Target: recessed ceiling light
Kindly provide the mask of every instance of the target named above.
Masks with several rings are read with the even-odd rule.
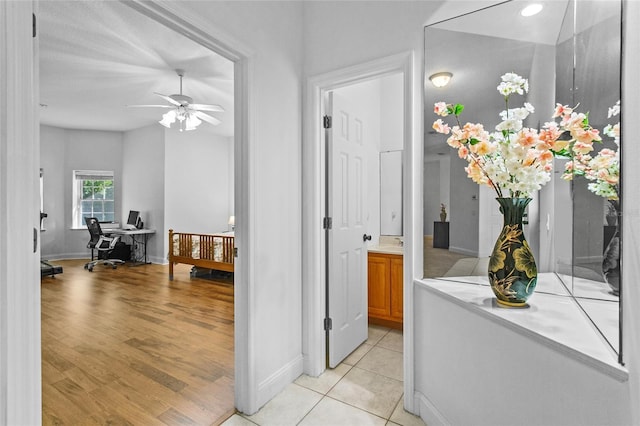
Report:
[[[521,10],[521,15],[527,17],[532,16],[537,14],[543,9],[543,5],[538,3],[534,3],[527,6]]]

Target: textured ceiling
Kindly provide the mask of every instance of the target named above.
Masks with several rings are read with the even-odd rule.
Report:
[[[233,63],[185,37],[148,18],[118,1],[40,1],[38,21],[40,48],[40,103],[44,105],[40,110],[41,123],[64,128],[125,131],[156,123],[166,111],[160,108],[128,108],[127,105],[146,104],[167,104],[153,92],[167,95],[179,93],[180,85],[175,69],[184,68],[183,93],[192,97],[194,103],[222,105],[226,112],[210,113],[223,122],[216,127],[204,122],[199,127],[207,126],[219,134],[229,136],[233,135]]]

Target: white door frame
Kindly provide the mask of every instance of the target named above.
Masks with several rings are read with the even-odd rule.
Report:
[[[38,188],[39,149],[38,145],[37,82],[30,81],[37,66],[31,57],[31,10],[37,10],[38,0],[32,2],[0,2],[0,26],[1,38],[0,69],[10,71],[0,73],[0,104],[11,101],[0,110],[0,204],[3,212],[10,212],[7,217],[0,216],[0,265],[0,390],[0,424],[37,424],[41,422],[40,315],[40,282],[36,267],[40,252],[31,255],[33,242],[28,238],[33,227],[39,227]],[[256,381],[256,354],[252,344],[255,339],[253,325],[257,320],[251,316],[253,272],[253,239],[254,217],[252,208],[255,195],[252,191],[253,145],[254,124],[250,117],[249,101],[251,97],[254,53],[242,43],[223,33],[212,34],[211,26],[199,16],[185,16],[188,12],[176,4],[157,0],[149,1],[133,0],[123,3],[207,47],[234,62],[235,117],[234,138],[236,229],[235,243],[239,253],[235,265],[235,407],[244,412],[255,412],[258,408],[258,387]],[[33,208],[24,205],[30,190],[33,190]],[[34,210],[34,217],[29,217],[22,212]]]
[[[37,424],[41,423],[41,371],[40,278],[37,265],[40,259],[39,177],[38,110],[38,83],[37,44],[32,35],[32,16],[38,5],[28,1],[1,1],[0,6],[0,292],[0,424]]]
[[[255,340],[253,323],[257,320],[251,316],[252,295],[253,271],[254,262],[252,256],[254,217],[251,207],[256,204],[251,202],[255,197],[251,187],[253,158],[250,154],[253,150],[252,139],[254,124],[250,119],[249,101],[251,90],[253,52],[241,42],[214,29],[199,17],[186,11],[170,2],[135,0],[119,0],[147,16],[219,54],[234,63],[234,168],[235,242],[239,255],[235,261],[234,283],[235,287],[234,302],[234,315],[235,319],[234,334],[234,354],[235,360],[234,375],[235,407],[242,412],[255,412],[258,408],[258,390],[255,365],[257,355],[251,343]]]
[[[323,99],[328,91],[392,74],[402,73],[404,85],[404,113],[403,126],[404,142],[403,159],[407,167],[403,167],[403,220],[405,232],[404,275],[404,372],[405,408],[413,412],[413,329],[411,319],[413,315],[412,302],[413,258],[413,213],[410,207],[413,188],[411,181],[413,173],[412,156],[414,133],[414,103],[416,96],[412,91],[414,84],[414,52],[406,52],[309,78],[306,90],[305,141],[303,148],[303,239],[302,269],[303,273],[303,332],[304,373],[318,377],[326,368],[326,345],[324,328],[325,306],[325,252],[324,231],[322,227],[325,195],[324,180],[324,131],[321,118],[325,115]]]

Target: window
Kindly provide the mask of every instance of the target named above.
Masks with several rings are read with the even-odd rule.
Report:
[[[115,221],[115,204],[114,175],[113,171],[85,171],[75,170],[73,180],[73,228],[85,228],[84,217],[95,217],[101,222],[111,222]]]

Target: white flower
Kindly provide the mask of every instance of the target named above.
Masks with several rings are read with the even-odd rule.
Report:
[[[612,118],[611,117],[619,114],[620,112],[620,100],[618,100],[616,104],[608,109],[608,118]]]
[[[517,119],[513,119],[511,118],[503,121],[496,126],[495,129],[499,131],[517,132],[517,131],[521,130],[522,126],[522,121]]]

